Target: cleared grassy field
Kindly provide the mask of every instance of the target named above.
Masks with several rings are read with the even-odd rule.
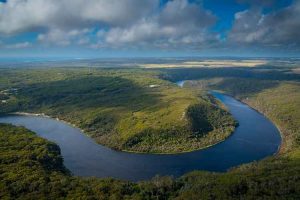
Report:
[[[157,68],[191,68],[208,67],[213,68],[242,67],[254,67],[264,65],[268,63],[268,61],[266,60],[204,60],[200,61],[189,61],[173,63],[169,63],[149,64],[140,64],[139,66],[143,68],[148,68],[152,69]]]

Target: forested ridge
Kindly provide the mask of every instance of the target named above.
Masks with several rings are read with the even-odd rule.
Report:
[[[199,149],[222,141],[232,133],[236,125],[234,120],[229,113],[219,107],[213,107],[212,103],[205,93],[195,93],[189,90],[183,89],[170,82],[158,78],[160,72],[156,71],[133,69],[103,69],[97,68],[90,70],[83,68],[54,68],[52,69],[20,69],[10,70],[0,69],[1,74],[0,81],[0,94],[6,97],[6,102],[0,104],[0,113],[22,112],[35,113],[42,113],[68,122],[83,130],[97,142],[104,145],[117,150],[151,153],[177,153]],[[207,117],[214,118],[207,121],[187,115],[187,109],[195,104],[203,106],[203,119]],[[202,130],[200,134],[207,137],[194,137],[199,130],[194,129],[195,122],[203,127],[210,126]],[[215,121],[225,122],[226,126],[219,124],[209,124]]]

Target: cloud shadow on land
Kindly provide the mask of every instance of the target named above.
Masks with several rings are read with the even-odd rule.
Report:
[[[123,107],[132,111],[141,109],[144,107],[155,104],[157,101],[158,96],[149,92],[149,88],[138,85],[131,80],[119,77],[95,76],[81,78],[71,79],[42,83],[32,84],[20,89],[19,96],[30,100],[20,106],[27,109],[45,106],[54,109],[71,105],[80,109],[104,107],[110,108],[111,107]]]

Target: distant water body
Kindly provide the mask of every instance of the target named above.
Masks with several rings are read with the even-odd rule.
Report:
[[[25,58],[19,58],[21,57],[15,58],[11,57],[3,58],[0,57],[0,63],[11,63],[15,64],[22,63],[27,63],[44,62],[48,62],[55,61],[68,60],[65,58],[37,58],[39,57],[31,58],[33,57],[28,58],[24,57]]]
[[[280,134],[274,124],[261,114],[253,109],[229,96],[216,92],[212,92],[213,95],[227,106],[233,116],[239,123],[239,125],[231,136],[223,142],[208,148],[188,153],[169,155],[141,154],[129,153],[116,151],[95,143],[93,140],[85,135],[78,129],[62,122],[49,118],[33,116],[12,115],[1,117],[0,122],[23,126],[35,132],[40,136],[56,143],[60,146],[65,166],[75,175],[88,177],[92,176],[99,177],[111,177],[126,180],[135,181],[149,179],[157,174],[162,175],[171,175],[177,177],[194,170],[203,170],[223,172],[235,166],[264,158],[277,152],[281,142]]]

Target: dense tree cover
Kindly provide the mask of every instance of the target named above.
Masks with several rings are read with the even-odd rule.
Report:
[[[279,159],[275,158],[271,158],[259,163],[242,166],[227,173],[192,172],[177,179],[169,177],[154,177],[152,180],[134,183],[126,181],[120,181],[108,178],[102,179],[72,177],[62,164],[59,148],[54,144],[36,136],[32,132],[20,127],[4,124],[0,124],[0,144],[1,148],[0,159],[0,199],[119,199],[219,199],[296,199],[300,197],[300,160],[294,158],[286,157]]]
[[[194,130],[189,128],[189,119],[185,115],[186,109],[195,104],[208,106],[212,103],[208,99],[200,98],[196,94],[189,90],[179,88],[174,84],[158,78],[158,72],[134,69],[98,69],[88,70],[84,68],[55,68],[51,69],[29,69],[1,70],[0,84],[0,91],[8,91],[9,98],[6,104],[0,103],[1,113],[16,112],[44,113],[51,116],[71,123],[82,129],[98,142],[115,149],[141,152],[172,153],[195,150],[220,141],[226,138],[234,129],[230,115],[223,119],[228,120],[227,126],[221,126],[205,125],[213,127],[202,133],[207,137],[192,138]],[[214,122],[222,118],[218,116],[220,112],[216,112]],[[205,117],[206,111],[202,115]]]
[[[187,110],[187,117],[189,120],[191,128],[194,134],[194,135],[202,137],[204,135],[208,132],[216,129],[221,130],[228,127],[234,127],[236,122],[232,119],[227,111],[220,109],[217,105],[209,104],[197,104],[190,106]]]
[[[297,150],[299,157],[300,147],[300,108],[300,82],[284,82],[274,89],[267,89],[259,93],[253,95],[248,98],[244,99],[244,101],[253,107],[259,110],[271,119],[279,128],[282,133],[284,138],[281,153],[290,152],[291,157],[297,155]]]
[[[300,145],[300,108],[300,83],[297,81],[282,81],[264,80],[240,78],[222,78],[217,81],[212,79],[204,79],[196,81],[189,81],[186,85],[186,87],[201,88],[201,90],[206,89],[214,89],[221,90],[240,99],[261,112],[271,119],[277,126],[280,130],[284,138],[281,150],[285,152],[294,149]]]
[[[212,197],[211,193],[207,193],[207,198],[227,199],[228,198],[271,199],[299,199],[300,195],[300,181],[299,177],[300,159],[300,109],[300,89],[299,80],[289,81],[280,81],[245,78],[224,77],[220,79],[203,79],[196,81],[190,81],[184,86],[189,87],[205,89],[215,89],[224,91],[240,99],[256,109],[263,113],[275,123],[280,130],[283,140],[279,155],[264,160],[257,163],[253,163],[238,167],[223,175],[228,178],[213,180],[217,183],[211,188],[214,190]],[[211,185],[204,181],[203,174],[196,172],[186,176],[190,183],[190,189],[184,192],[185,197],[194,197],[195,200],[200,196],[202,197]],[[222,183],[222,187],[218,188],[220,183]]]
[[[120,181],[111,179],[79,178],[70,176],[69,172],[63,166],[59,148],[58,146],[41,138],[37,137],[34,133],[22,127],[17,127],[5,124],[0,124],[0,145],[1,149],[0,156],[0,199],[155,199],[158,195],[162,200],[172,196],[179,187],[178,183],[174,182],[172,178],[168,177],[160,178],[154,178],[153,181],[138,184],[125,181]]]
[[[286,66],[282,67],[262,66],[264,67],[246,68],[227,68],[215,69],[207,68],[175,69],[165,69],[161,76],[168,79],[173,80],[187,79],[190,80],[185,83],[185,87],[200,90],[221,90],[247,103],[267,116],[274,122],[281,131],[284,143],[281,148],[281,152],[295,151],[295,147],[299,147],[300,134],[299,130],[300,124],[300,111],[299,113],[300,101],[300,75],[295,72],[294,67]]]
[[[198,172],[193,173],[187,176],[191,181],[190,189],[182,193],[187,197],[196,199],[200,197],[211,199],[218,198],[224,199],[229,198],[245,198],[254,199],[258,198],[265,199],[299,199],[300,183],[299,177],[300,143],[300,114],[299,110],[300,104],[300,78],[299,74],[293,74],[290,68],[278,67],[274,68],[270,67],[247,69],[222,69],[224,70],[215,69],[215,73],[210,69],[199,69],[187,70],[181,75],[175,70],[166,76],[171,79],[198,79],[198,80],[186,82],[185,87],[202,90],[221,90],[247,103],[264,114],[273,121],[280,130],[283,140],[279,154],[274,157],[255,163],[239,167],[225,174],[229,179],[218,179],[213,186],[207,183],[207,178]],[[206,197],[204,192],[207,191],[207,187],[214,190],[213,194],[208,192]],[[219,182],[222,182],[222,187],[218,188]],[[238,195],[231,193],[233,191],[239,192]],[[205,74],[205,70],[209,71],[210,75]],[[242,178],[240,173],[246,176]],[[228,188],[234,188],[232,191]]]
[[[300,80],[300,74],[293,73],[293,68],[284,67],[286,68],[267,66],[261,66],[263,67],[258,67],[250,68],[242,67],[212,68],[208,67],[198,68],[188,68],[168,69],[164,69],[160,70],[164,73],[160,74],[161,78],[173,81],[186,80],[197,80],[205,78],[227,77],[242,78],[251,78],[265,80]]]
[[[283,158],[279,160],[277,158],[273,159],[268,159],[260,162],[240,167],[223,174],[215,174],[204,172],[193,172],[186,175],[181,178],[181,181],[184,182],[184,188],[176,199],[253,199],[299,199],[300,195],[300,178],[299,174],[300,170],[299,166],[300,162],[299,158],[295,159],[291,159]]]
[[[228,112],[220,108],[218,104],[213,104],[213,102],[202,102],[200,103],[189,106],[184,114],[188,121],[187,127],[183,128],[179,126],[175,126],[171,128],[158,130],[152,129],[147,129],[129,140],[125,144],[127,150],[136,149],[140,151],[157,152],[170,152],[169,147],[173,148],[174,146],[182,151],[186,151],[190,149],[199,149],[217,143],[226,139],[234,130],[237,123]],[[185,136],[189,134],[189,138]]]
[[[248,78],[237,78],[228,77],[224,78],[219,78],[205,79],[190,81],[186,82],[186,87],[193,88],[197,88],[203,90],[219,90],[224,91],[228,94],[240,99],[245,98],[250,95],[255,94],[269,88],[273,88],[279,85],[281,81],[269,80],[256,79]]]

